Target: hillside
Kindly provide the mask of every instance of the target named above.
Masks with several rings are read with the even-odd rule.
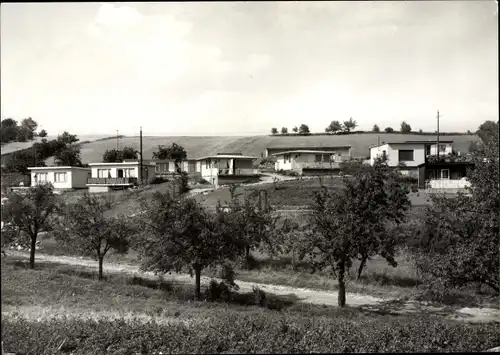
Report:
[[[369,153],[369,147],[377,143],[378,136],[381,141],[402,142],[408,140],[433,140],[435,136],[412,134],[390,133],[359,133],[347,135],[331,135],[291,136],[217,136],[203,137],[183,136],[171,137],[147,136],[143,137],[144,159],[150,159],[158,145],[169,145],[174,142],[183,146],[187,150],[189,158],[196,158],[220,152],[240,152],[246,155],[253,155],[259,158],[267,147],[296,147],[315,146],[320,147],[325,146],[352,145],[352,157],[367,157]],[[81,146],[82,161],[85,163],[101,161],[104,150],[116,148],[116,140],[94,141]],[[468,151],[469,142],[478,140],[477,135],[448,135],[441,138],[445,140],[452,140],[456,149],[463,153]],[[139,149],[139,137],[125,137],[120,140],[120,147],[129,146]]]
[[[42,138],[36,136],[32,141],[22,142],[12,142],[1,145],[1,153],[2,155],[29,148],[36,142],[41,142]],[[79,135],[78,137],[83,144],[86,144],[83,142],[91,142],[108,137],[107,135]],[[57,139],[57,135],[49,135],[44,139],[50,140]]]

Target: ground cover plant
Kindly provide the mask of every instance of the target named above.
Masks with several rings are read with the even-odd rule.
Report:
[[[31,272],[24,263],[11,259],[2,261],[2,336],[5,351],[22,353],[53,354],[71,353],[75,354],[174,353],[268,352],[356,352],[481,351],[496,346],[500,340],[497,324],[468,324],[428,315],[384,315],[356,310],[293,304],[279,311],[256,306],[242,306],[230,303],[192,302],[193,293],[181,287],[133,276],[108,275],[107,283],[98,282],[85,270],[66,266],[46,265]]]

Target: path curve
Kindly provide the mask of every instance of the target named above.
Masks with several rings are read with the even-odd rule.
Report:
[[[500,322],[500,310],[491,308],[472,308],[452,309],[448,307],[433,307],[428,303],[413,301],[409,301],[402,303],[390,298],[379,298],[371,296],[352,293],[347,293],[346,297],[349,306],[374,311],[387,311],[387,307],[391,307],[390,312],[395,314],[416,313],[422,312],[440,314],[450,319],[474,322]],[[241,292],[250,292],[254,286],[271,293],[278,295],[295,295],[300,302],[320,305],[337,306],[338,293],[333,291],[323,291],[277,285],[273,285],[242,281],[236,280]],[[97,269],[97,262],[91,259],[81,257],[55,256],[40,253],[36,255],[38,261],[60,263]],[[137,266],[128,264],[114,263],[106,263],[104,271],[114,273],[139,274],[151,279],[157,279],[153,272],[141,272]],[[164,280],[192,284],[194,280],[187,274],[173,274],[164,276]],[[14,251],[7,251],[8,255],[19,256],[27,259],[28,254]],[[202,285],[208,285],[211,279],[202,275],[201,281]]]

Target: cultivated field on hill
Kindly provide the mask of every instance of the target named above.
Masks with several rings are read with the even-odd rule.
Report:
[[[147,136],[143,137],[143,146],[144,158],[150,159],[158,145],[169,145],[174,142],[181,145],[187,150],[189,158],[197,158],[222,152],[238,152],[248,155],[260,157],[267,147],[303,147],[314,146],[319,147],[352,145],[352,157],[369,157],[369,147],[377,143],[379,137],[380,141],[401,142],[409,140],[433,140],[436,136],[414,134],[386,133],[359,133],[347,135],[274,136],[252,136],[248,137],[232,136],[212,136],[208,137],[180,136]],[[81,150],[81,156],[84,163],[101,161],[104,150],[117,148],[115,139],[101,141],[97,141],[82,145]],[[463,153],[467,153],[470,141],[478,141],[477,135],[455,135],[451,136],[443,136],[442,140],[454,140],[454,148]],[[119,140],[120,147],[129,146],[139,149],[139,136],[135,137],[125,137]]]

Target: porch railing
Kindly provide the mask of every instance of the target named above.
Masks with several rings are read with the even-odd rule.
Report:
[[[87,180],[87,184],[98,185],[132,185],[137,183],[138,179],[134,177],[125,177],[123,178],[88,178]]]
[[[234,169],[234,170],[227,168],[223,168],[219,169],[218,175],[226,176],[227,175],[255,175],[258,173],[257,169],[248,169],[250,168],[242,169]]]

